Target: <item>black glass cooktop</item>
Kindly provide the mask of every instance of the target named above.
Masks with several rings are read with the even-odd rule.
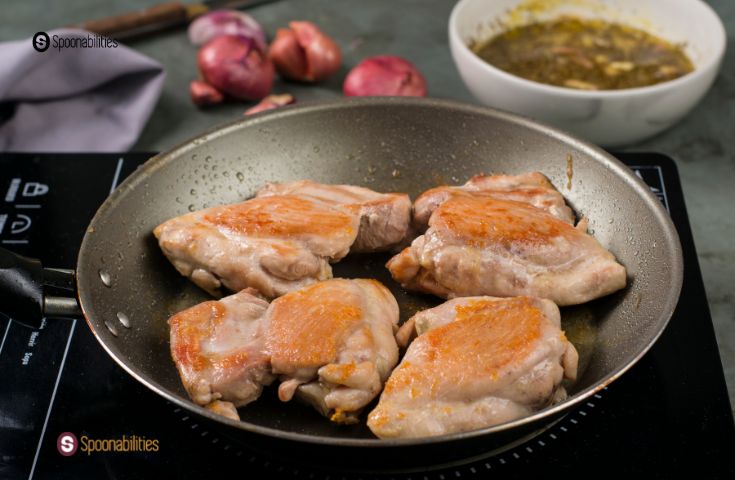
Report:
[[[106,355],[83,320],[47,319],[39,330],[31,330],[0,315],[0,479],[155,478],[188,478],[217,475],[218,471],[238,472],[241,478],[402,478],[425,479],[486,478],[527,478],[533,475],[607,476],[624,474],[666,479],[693,469],[703,478],[732,478],[735,473],[735,430],[712,323],[676,168],[672,160],[658,153],[631,153],[617,155],[649,184],[670,212],[684,248],[685,276],[680,303],[667,329],[651,351],[625,375],[538,436],[495,455],[438,467],[428,458],[411,471],[385,472],[377,464],[374,471],[348,472],[331,470],[328,466],[291,462],[287,451],[257,454],[141,386]],[[117,184],[150,156],[149,154],[0,154],[0,243],[11,250],[41,259],[46,266],[73,268],[84,230],[98,206]],[[90,452],[90,448],[111,448],[108,440],[121,442],[117,452]]]

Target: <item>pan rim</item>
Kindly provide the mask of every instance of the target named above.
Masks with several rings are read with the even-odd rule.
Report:
[[[91,312],[95,303],[87,295],[83,287],[86,278],[91,278],[96,272],[90,270],[83,261],[90,244],[90,234],[85,233],[77,259],[77,287],[79,303],[85,319],[97,340],[112,359],[135,379],[160,396],[176,405],[213,421],[236,429],[277,439],[327,446],[383,448],[437,444],[485,436],[552,419],[571,409],[602,390],[625,373],[645,355],[660,337],[668,324],[678,303],[683,281],[683,256],[678,233],[668,213],[645,183],[620,161],[600,148],[558,129],[519,115],[495,109],[448,100],[400,97],[364,97],[294,105],[216,126],[153,157],[123,181],[120,185],[101,205],[91,221],[87,232],[94,231],[96,226],[125,195],[158,169],[185,154],[194,147],[214,137],[222,136],[241,129],[291,116],[361,107],[397,107],[446,109],[494,117],[522,128],[529,129],[550,137],[572,148],[583,152],[609,169],[636,191],[662,227],[665,235],[662,240],[670,244],[672,256],[668,290],[656,322],[661,325],[642,350],[598,382],[561,402],[519,419],[481,429],[429,437],[394,439],[364,438],[345,438],[317,435],[281,430],[244,421],[235,421],[216,414],[170,391],[153,379],[139,372],[118,355],[103,337],[109,335],[103,328],[103,320],[94,321]]]

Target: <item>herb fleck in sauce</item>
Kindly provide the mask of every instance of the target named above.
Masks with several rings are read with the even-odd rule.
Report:
[[[563,17],[557,20],[516,27],[473,47],[474,52],[481,58],[494,66],[510,73],[533,81],[575,89],[594,90],[623,89],[650,85],[675,79],[694,70],[693,65],[680,46],[675,45],[633,27],[596,20],[584,20],[572,17]]]

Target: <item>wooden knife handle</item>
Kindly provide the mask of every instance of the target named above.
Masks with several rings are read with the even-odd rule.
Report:
[[[134,12],[90,21],[75,25],[75,27],[81,28],[98,34],[108,36],[141,29],[155,27],[156,25],[167,26],[186,22],[189,18],[190,12],[186,5],[179,2],[170,2]]]

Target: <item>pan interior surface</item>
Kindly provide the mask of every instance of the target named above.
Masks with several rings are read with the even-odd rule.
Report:
[[[376,441],[363,422],[349,427],[335,426],[304,404],[279,402],[273,388],[267,389],[260,400],[239,410],[243,423],[221,419],[189,402],[170,356],[167,318],[174,313],[210,297],[177,273],[160,251],[151,231],[161,222],[184,213],[249,198],[266,182],[308,179],[326,183],[356,184],[380,191],[408,192],[413,199],[425,190],[441,184],[461,184],[477,173],[520,173],[537,169],[548,176],[576,212],[590,219],[590,231],[628,269],[628,287],[621,292],[581,306],[562,309],[564,330],[581,353],[580,378],[568,388],[569,400],[517,422],[441,439],[490,433],[555,415],[607,385],[640,358],[660,335],[676,305],[683,275],[679,240],[667,214],[645,185],[621,164],[602,151],[551,129],[513,115],[445,101],[383,98],[354,100],[293,107],[233,123],[157,156],[129,177],[99,209],[85,237],[78,261],[78,285],[84,314],[102,345],[128,372],[163,396],[198,413],[248,431],[283,438],[346,445],[394,445],[402,441]],[[406,293],[392,280],[384,266],[389,254],[351,256],[334,266],[335,277],[375,278],[387,284],[399,301],[402,322],[417,311],[441,303],[437,298]],[[130,329],[118,327],[114,336],[104,323],[118,324],[119,313],[129,318]],[[100,278],[100,271],[110,276],[109,287]]]

